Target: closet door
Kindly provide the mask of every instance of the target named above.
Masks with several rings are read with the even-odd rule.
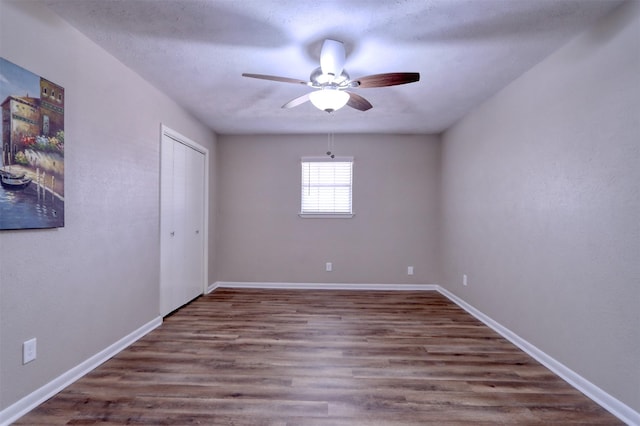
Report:
[[[204,191],[205,159],[203,154],[193,149],[187,148],[185,161],[186,167],[184,195],[185,193],[184,230],[185,235],[184,244],[184,254],[183,258],[184,266],[184,292],[183,299],[190,300],[203,293],[204,274],[204,246],[203,242],[204,214]]]
[[[161,148],[161,239],[160,310],[162,315],[168,314],[203,293],[205,280],[205,249],[206,175],[206,154],[163,133]]]

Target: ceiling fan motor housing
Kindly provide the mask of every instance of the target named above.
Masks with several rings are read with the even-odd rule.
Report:
[[[328,85],[347,88],[350,78],[350,77],[346,70],[343,69],[340,75],[336,76],[332,74],[327,74],[322,71],[321,67],[318,67],[311,73],[310,78],[310,83],[311,87],[317,88],[321,88]]]

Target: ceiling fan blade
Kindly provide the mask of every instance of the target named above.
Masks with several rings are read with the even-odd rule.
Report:
[[[352,81],[358,84],[354,87],[363,88],[367,88],[384,87],[405,84],[419,81],[420,77],[420,73],[411,72],[406,73],[388,73],[372,75],[359,78]]]
[[[247,77],[260,79],[276,81],[281,82],[291,83],[307,85],[309,83],[306,81],[302,81],[302,80],[285,77],[257,74],[243,73],[242,76]]]
[[[292,108],[300,105],[310,100],[310,93],[301,96],[293,99],[282,106],[282,108]]]
[[[347,103],[347,105],[353,108],[361,111],[365,111],[370,109],[373,107],[372,104],[363,97],[357,94],[351,92],[347,92],[350,97]]]
[[[323,74],[331,74],[335,76],[340,76],[344,67],[346,55],[344,45],[342,42],[330,39],[326,39],[322,46],[320,60],[320,64]]]

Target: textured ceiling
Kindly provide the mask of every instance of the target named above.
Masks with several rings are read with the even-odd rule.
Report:
[[[392,133],[439,133],[621,3],[614,0],[296,0],[42,0],[56,13],[140,75],[174,99],[215,131],[220,134],[357,132]],[[320,46],[325,37],[344,41],[347,52],[346,69],[352,77],[389,72],[420,72],[421,82],[399,86],[355,90],[373,104],[373,109],[363,112],[346,107],[332,114],[317,110],[309,102],[291,110],[280,108],[284,103],[311,90],[307,86],[244,78],[242,72],[284,76],[304,80],[319,63]]]

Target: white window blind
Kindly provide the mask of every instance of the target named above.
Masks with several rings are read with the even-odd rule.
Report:
[[[353,157],[340,157],[329,161],[325,158],[303,157],[301,162],[302,166],[301,205],[301,215],[352,215],[352,173]]]

